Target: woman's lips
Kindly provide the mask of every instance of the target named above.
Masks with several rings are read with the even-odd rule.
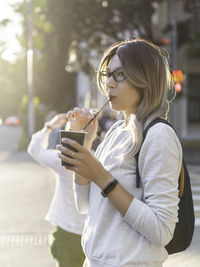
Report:
[[[113,96],[109,96],[109,100],[111,101],[115,99],[117,97]]]

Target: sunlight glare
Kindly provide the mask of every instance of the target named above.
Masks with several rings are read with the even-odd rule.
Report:
[[[11,21],[4,27],[0,27],[0,41],[6,43],[5,47],[1,56],[4,60],[6,60],[10,62],[14,62],[16,60],[17,56],[21,51],[22,53],[22,48],[19,43],[16,37],[16,35],[20,35],[22,34],[22,30],[21,21],[22,19],[20,15],[15,13],[12,8],[9,4],[12,4],[17,3],[23,1],[21,0],[1,0],[0,3],[0,21],[5,20],[3,19],[8,19]]]

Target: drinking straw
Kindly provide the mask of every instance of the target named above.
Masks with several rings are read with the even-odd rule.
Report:
[[[94,116],[94,117],[90,119],[88,123],[82,128],[82,131],[86,129],[92,122],[99,114],[109,102],[111,100],[109,99],[99,110]]]

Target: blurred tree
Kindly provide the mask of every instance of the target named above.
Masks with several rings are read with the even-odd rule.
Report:
[[[15,63],[12,64],[4,60],[0,57],[0,115],[4,118],[10,115],[14,115],[18,114],[18,109],[21,99],[22,95],[25,93],[26,89],[25,69],[25,65],[23,60],[19,60]]]
[[[39,97],[41,102],[46,104],[49,109],[56,109],[63,112],[65,110],[74,106],[75,98],[74,81],[75,83],[75,74],[67,73],[65,70],[67,47],[66,43],[67,37],[64,31],[56,33],[58,31],[54,29],[53,23],[47,18],[51,12],[49,10],[49,3],[45,0],[35,0],[33,3],[33,21],[34,29],[33,33],[34,43],[34,94]],[[29,1],[24,1],[13,6],[16,12],[21,13],[24,19],[23,21],[24,33],[20,40],[22,45],[26,50],[27,46],[28,32]],[[65,39],[65,42],[60,42],[61,36],[63,34],[62,39]]]
[[[26,78],[25,68],[26,68],[24,59],[19,57],[18,61],[10,63],[2,58],[2,55],[6,48],[6,41],[4,41],[1,37],[0,44],[0,116],[1,116],[5,119],[7,116],[12,115],[18,115],[18,108],[22,96],[26,90]],[[10,22],[13,22],[9,19],[7,18],[0,20],[0,28],[6,27]]]
[[[48,104],[49,109],[55,109],[61,111],[68,109],[74,106],[75,98],[75,75],[73,71],[83,70],[87,73],[91,73],[91,66],[99,57],[102,52],[111,42],[135,36],[141,36],[147,38],[152,39],[151,18],[154,12],[153,2],[162,2],[162,0],[81,0],[33,0],[34,44],[35,49],[34,66],[34,80],[35,94],[39,97],[41,102]],[[27,38],[28,1],[25,0],[20,3],[14,5],[14,9],[24,16],[24,35],[19,37],[22,45],[26,50]],[[188,41],[188,34],[179,35],[179,43],[191,42],[198,53],[199,45],[199,27],[195,27],[195,32]],[[197,13],[194,7],[195,0],[183,0],[185,3],[185,8],[197,18]],[[182,25],[178,25],[179,32],[183,32],[179,28],[182,27],[188,31],[188,23]],[[3,21],[2,25],[9,22]]]
[[[27,118],[28,108],[28,95],[26,94],[24,94],[21,99],[21,101],[19,107],[19,112],[20,120],[23,131],[21,136],[20,141],[18,145],[18,149],[21,150],[27,149],[28,145],[30,141],[30,137],[28,133],[28,122]],[[40,130],[43,126],[44,122],[44,119],[46,115],[45,111],[46,111],[40,103],[40,98],[35,96],[33,99],[34,110],[35,116],[35,131],[36,131]]]
[[[90,63],[97,59],[104,49],[113,42],[118,40],[130,38],[134,36],[141,36],[147,38],[152,39],[152,29],[151,20],[154,10],[152,3],[156,1],[150,0],[87,0],[70,0],[65,2],[65,15],[68,19],[68,27],[71,26],[71,44],[68,57],[67,67],[67,71],[80,69],[90,73]],[[53,0],[49,2],[54,2]]]
[[[156,0],[66,0],[33,0],[34,20],[34,44],[35,50],[34,67],[34,74],[35,94],[39,96],[41,101],[51,105],[52,109],[57,109],[59,112],[74,106],[75,96],[75,75],[72,71],[83,70],[88,73],[91,71],[89,58],[95,60],[110,42],[130,37],[137,35],[151,38],[151,17],[154,11],[152,4]],[[23,15],[24,19],[24,35],[20,42],[26,47],[27,31],[28,2],[24,0],[22,3],[15,5],[15,10]],[[65,68],[67,62],[67,67],[68,73]]]

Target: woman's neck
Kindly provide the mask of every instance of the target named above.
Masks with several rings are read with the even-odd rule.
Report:
[[[125,122],[125,127],[129,124],[130,120],[133,120],[133,117],[131,117],[135,115],[134,114],[130,114],[124,113],[124,116],[125,120],[124,118]]]

